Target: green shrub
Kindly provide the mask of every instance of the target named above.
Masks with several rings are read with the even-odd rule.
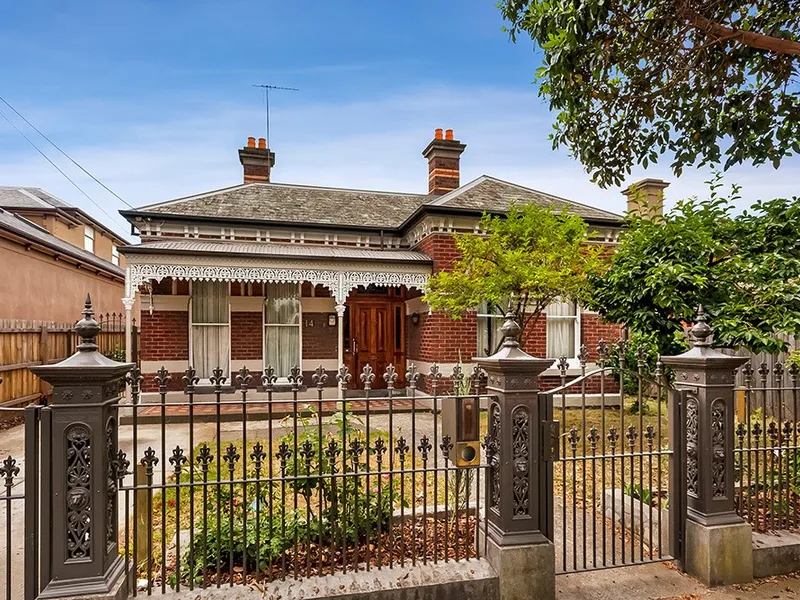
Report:
[[[320,543],[324,546],[360,543],[380,530],[386,532],[395,503],[402,501],[395,480],[387,475],[370,477],[369,495],[363,473],[368,470],[370,460],[374,469],[379,453],[383,469],[387,469],[390,450],[382,433],[372,433],[368,444],[364,432],[359,429],[360,419],[348,412],[335,414],[320,439],[314,413],[310,410],[311,417],[298,418],[299,428],[296,438],[292,432],[279,439],[273,452],[280,461],[274,477],[284,474],[286,482],[235,484],[210,485],[206,507],[207,521],[195,529],[193,544],[187,546],[180,559],[181,581],[202,582],[204,575],[216,572],[218,553],[221,572],[228,573],[247,562],[247,571],[260,570],[282,559],[295,543]],[[255,478],[254,463],[248,460],[247,478]],[[177,576],[173,573],[169,582],[174,588]],[[265,461],[269,461],[269,449],[265,447]]]
[[[126,354],[125,349],[117,345],[113,349],[104,353],[105,356],[115,361],[120,362],[125,362],[126,358]]]

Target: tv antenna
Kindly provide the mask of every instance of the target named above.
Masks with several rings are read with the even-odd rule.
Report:
[[[277,86],[265,84],[254,84],[251,86],[263,89],[263,99],[265,115],[265,136],[267,148],[270,148],[270,117],[269,94],[270,90],[293,91],[299,91],[299,89],[295,88]]]

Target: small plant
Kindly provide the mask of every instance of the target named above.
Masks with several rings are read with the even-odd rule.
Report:
[[[633,484],[627,484],[624,489],[625,494],[634,498],[649,506],[652,505],[653,499],[652,491],[648,488],[635,483]]]
[[[125,362],[126,358],[126,354],[125,349],[117,345],[113,349],[104,353],[105,356],[117,362]]]

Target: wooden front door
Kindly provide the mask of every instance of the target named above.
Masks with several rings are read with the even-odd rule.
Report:
[[[384,376],[388,364],[394,364],[398,376],[395,387],[402,387],[405,368],[404,345],[404,325],[405,315],[403,303],[383,300],[369,301],[353,301],[350,306],[350,348],[352,376],[351,388],[364,388],[360,376],[366,364],[371,364],[375,377],[372,384],[372,389],[382,389],[386,387]]]

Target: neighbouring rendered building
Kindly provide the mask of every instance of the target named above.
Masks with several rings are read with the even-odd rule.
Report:
[[[0,320],[74,324],[76,307],[82,306],[87,293],[91,293],[97,313],[121,312],[120,298],[124,290],[124,260],[117,249],[128,242],[83,211],[36,187],[0,186],[0,262],[5,279],[0,288]]]
[[[140,323],[139,354],[145,389],[153,389],[153,375],[162,366],[177,374],[192,366],[203,381],[219,365],[229,377],[243,366],[258,374],[269,364],[284,378],[295,364],[301,366],[307,385],[318,365],[333,373],[344,363],[354,375],[351,387],[362,385],[357,375],[367,363],[375,370],[374,389],[384,385],[383,373],[390,363],[396,367],[401,388],[408,364],[415,363],[422,374],[436,361],[445,377],[459,360],[468,365],[473,356],[487,355],[494,348],[502,315],[480,307],[459,321],[430,311],[421,296],[431,274],[450,267],[458,256],[453,233],[478,231],[478,221],[485,212],[503,214],[512,202],[545,204],[583,216],[593,232],[592,243],[614,246],[621,230],[622,216],[485,175],[461,186],[459,169],[460,157],[466,146],[453,138],[453,132],[438,130],[422,153],[428,162],[428,194],[330,188],[270,182],[276,154],[252,137],[238,153],[244,170],[244,182],[235,186],[122,211],[142,241],[119,249],[127,257],[125,305],[129,319],[135,315]],[[572,303],[552,305],[536,327],[525,335],[524,347],[532,355],[555,358],[566,355],[575,368],[580,347],[585,344],[592,362],[598,340],[617,340],[621,328]],[[651,179],[641,183],[656,202],[665,183]],[[173,377],[170,386],[181,388],[180,377]],[[327,385],[337,384],[331,372]]]

